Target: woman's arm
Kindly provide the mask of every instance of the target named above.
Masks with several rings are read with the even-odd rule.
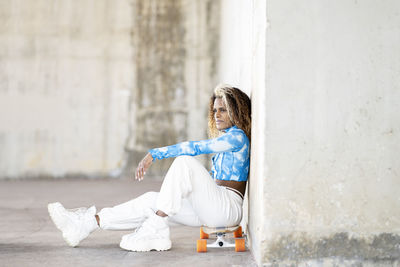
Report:
[[[149,152],[140,162],[136,170],[135,179],[141,181],[143,179],[146,172],[155,159],[161,160],[161,159],[186,155],[194,156],[202,154],[219,153],[233,151],[239,151],[248,141],[247,137],[243,131],[236,128],[218,137],[217,138],[199,141],[189,141],[173,145],[149,150]]]
[[[238,129],[233,129],[228,132],[216,138],[207,140],[197,141],[189,141],[165,147],[157,148],[149,150],[149,152],[153,158],[153,160],[157,159],[160,160],[164,158],[177,157],[177,156],[186,155],[194,156],[202,154],[219,153],[231,151],[237,151],[241,149],[246,142],[247,137],[242,130]]]

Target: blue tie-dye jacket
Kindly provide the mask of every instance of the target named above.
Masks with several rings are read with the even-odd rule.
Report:
[[[183,155],[187,155],[194,156],[204,154],[217,153],[212,158],[212,174],[214,179],[240,181],[247,181],[250,161],[249,148],[249,140],[244,131],[235,126],[226,129],[224,134],[214,139],[198,141],[188,141],[169,146],[149,150],[154,160],[156,159],[160,160],[164,158],[175,157]]]

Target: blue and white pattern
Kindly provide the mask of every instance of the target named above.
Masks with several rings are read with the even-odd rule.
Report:
[[[199,141],[188,141],[169,146],[149,150],[154,160],[156,159],[160,160],[164,158],[177,157],[177,156],[186,155],[194,156],[204,154],[217,153],[212,158],[212,174],[214,179],[240,181],[247,181],[250,161],[249,149],[250,142],[244,131],[235,126],[226,129],[224,134],[214,139],[211,139]]]

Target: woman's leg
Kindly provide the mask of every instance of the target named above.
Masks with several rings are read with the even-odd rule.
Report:
[[[147,192],[136,198],[126,202],[110,208],[104,208],[98,213],[100,224],[100,228],[106,230],[130,230],[136,228],[141,225],[146,218],[146,213],[149,209],[154,211],[157,208],[155,207],[158,193],[156,192]]]
[[[242,215],[242,200],[240,196],[224,187],[218,186],[214,181],[208,172],[200,162],[193,157],[187,156],[181,156],[176,159],[171,166],[163,182],[157,201],[156,208],[170,216],[177,215],[181,208],[184,198],[188,201],[202,224],[210,226],[229,226],[236,225],[240,222]]]
[[[148,216],[149,209],[153,213],[157,211],[156,204],[159,193],[157,192],[148,192],[134,199],[111,208],[104,208],[97,214],[99,217],[99,225],[101,229],[108,230],[130,230],[139,227]],[[201,223],[187,199],[183,201],[182,208],[178,213],[170,218],[169,222],[193,226],[200,226]]]
[[[48,210],[51,217],[57,228],[61,231],[66,242],[71,246],[75,247],[92,232],[100,227],[105,230],[127,230],[136,228],[142,225],[143,221],[150,215],[156,211],[156,204],[158,192],[147,192],[139,197],[111,208],[103,208],[96,216],[96,209],[94,206],[90,208],[81,208],[69,210],[65,209],[60,202],[48,204]],[[175,216],[171,218],[171,222],[195,226],[200,225],[199,220],[188,202],[184,201],[181,211]]]
[[[195,227],[198,227],[202,225],[201,221],[197,215],[190,202],[186,199],[182,199],[182,204],[181,208],[178,213],[172,216],[169,216],[168,221],[171,224],[177,224]]]
[[[213,180],[207,171],[194,157],[182,156],[176,159],[171,166],[164,180],[159,194],[158,194],[156,206],[157,210],[166,214],[174,220],[180,223],[187,224],[184,219],[191,218],[196,218],[196,225],[203,224],[211,226],[231,226],[239,223],[242,215],[242,198],[233,192],[217,185]],[[171,242],[169,238],[169,230],[167,222],[168,217],[162,217],[152,213],[139,229],[135,233],[123,236],[120,246],[124,249],[134,251],[166,250],[171,247]],[[188,210],[195,216],[181,216],[184,214],[183,210]],[[185,209],[184,206],[189,206],[189,209]]]
[[[96,216],[96,209],[94,206],[88,209],[82,208],[72,210],[68,210],[63,207],[61,203],[52,203],[48,205],[48,210],[51,217],[57,228],[62,231],[64,238],[69,245],[75,247],[92,232],[99,227],[106,230],[126,230],[133,229],[141,225],[146,218],[147,210],[155,211],[155,206],[158,193],[154,192],[149,192],[142,195],[137,198],[111,208],[103,208]]]

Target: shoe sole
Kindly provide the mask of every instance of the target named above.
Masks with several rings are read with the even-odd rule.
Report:
[[[160,239],[154,239],[156,240],[148,241],[147,242],[146,246],[143,246],[140,248],[133,246],[128,245],[130,244],[123,244],[123,242],[121,240],[120,246],[122,249],[135,252],[146,252],[154,250],[159,251],[165,251],[170,249],[171,247],[171,242],[170,240]]]
[[[63,238],[69,246],[74,247],[76,247],[79,243],[78,241],[78,244],[74,244],[77,242],[73,242],[64,236],[64,232],[62,226],[61,228],[61,223],[59,219],[62,215],[60,215],[59,210],[59,208],[65,208],[58,202],[54,203],[52,203],[48,204],[48,211],[51,218],[56,227],[63,233]]]

